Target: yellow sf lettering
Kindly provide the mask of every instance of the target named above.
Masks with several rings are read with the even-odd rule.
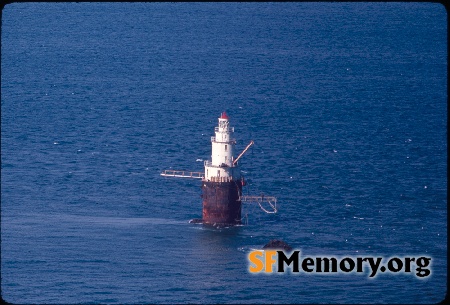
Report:
[[[253,273],[261,272],[264,268],[265,273],[269,273],[273,272],[273,264],[277,262],[274,258],[274,257],[277,253],[276,251],[272,250],[269,250],[265,251],[254,251],[250,252],[248,257],[250,262],[254,265],[249,265],[249,271]],[[263,256],[265,256],[264,258],[263,260]]]

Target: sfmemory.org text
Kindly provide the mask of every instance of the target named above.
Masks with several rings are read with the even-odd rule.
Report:
[[[419,278],[428,277],[431,273],[430,265],[431,261],[431,257],[419,256],[421,257],[392,257],[383,261],[383,257],[300,257],[300,251],[296,250],[287,255],[283,251],[277,250],[255,250],[248,254],[249,265],[249,273],[272,273],[276,272],[280,273],[285,272],[285,265],[290,268],[292,273],[336,273],[340,272],[345,273],[365,273],[367,269],[370,278],[374,277],[379,273],[389,272],[394,273],[410,273],[414,274]]]

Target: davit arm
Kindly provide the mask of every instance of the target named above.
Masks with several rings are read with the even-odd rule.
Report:
[[[233,166],[235,166],[237,162],[245,153],[254,143],[254,142],[252,139],[249,144],[247,146],[239,155],[233,162]]]

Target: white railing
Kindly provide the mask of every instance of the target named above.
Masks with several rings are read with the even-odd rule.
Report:
[[[211,142],[226,143],[236,144],[236,139],[232,138],[229,139],[229,141],[216,141],[216,137],[214,136],[211,137]]]
[[[230,176],[221,177],[219,176],[212,176],[209,181],[214,182],[229,182],[233,181],[233,178]]]
[[[196,172],[177,170],[165,170],[160,174],[161,176],[174,177],[192,178],[203,179],[204,177],[204,173],[202,172]]]
[[[229,127],[227,128],[222,128],[222,130],[220,131],[224,132],[234,132],[234,127]],[[220,130],[218,129],[221,127],[215,127],[215,132],[219,132]]]

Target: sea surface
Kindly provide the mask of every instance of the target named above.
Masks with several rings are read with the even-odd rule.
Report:
[[[1,297],[15,304],[138,303],[432,303],[443,300],[447,291],[447,88],[447,12],[442,4],[433,3],[13,3],[3,7],[1,30]],[[215,229],[189,223],[189,219],[201,217],[200,180],[160,177],[164,169],[200,171],[211,154],[211,138],[221,112],[227,111],[237,139],[236,152],[240,152],[253,139],[255,144],[242,159],[241,168],[248,183],[243,194],[277,196],[278,214],[265,214],[256,203],[244,204],[245,226]],[[413,273],[381,273],[370,279],[368,273],[249,274],[247,254],[277,237],[302,252],[300,256],[431,257],[431,276],[420,278]]]

